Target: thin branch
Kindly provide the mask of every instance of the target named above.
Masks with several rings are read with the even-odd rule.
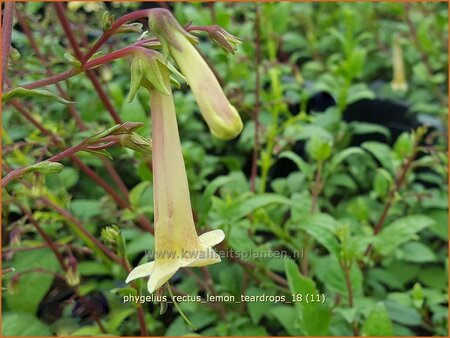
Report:
[[[69,22],[65,14],[65,9],[63,3],[56,2],[54,4],[57,14],[58,18],[60,21],[65,34],[66,35],[73,50],[77,59],[81,61],[83,57],[82,53],[79,47],[72,30]],[[101,100],[104,105],[109,112],[111,116],[116,123],[123,123],[119,115],[113,106],[107,95],[103,89],[95,73],[90,70],[86,70],[86,74],[91,81]]]
[[[351,264],[346,264],[348,263],[341,260],[340,259],[339,263],[344,274],[347,291],[348,297],[348,306],[352,309],[354,305],[353,300],[353,291],[350,274]],[[359,336],[359,331],[357,322],[354,320],[351,324],[354,336]]]
[[[383,226],[387,216],[390,209],[393,204],[395,197],[404,183],[406,176],[409,171],[416,156],[418,151],[419,144],[421,137],[416,135],[416,138],[412,153],[404,162],[396,176],[397,176],[393,187],[390,191],[388,196],[387,201],[381,214],[375,226],[374,231],[375,236],[380,232]],[[373,249],[373,245],[369,244],[366,249],[364,255],[369,256]]]
[[[24,215],[26,215],[29,221],[34,225],[36,229],[39,233],[44,239],[50,249],[52,250],[58,261],[63,270],[66,271],[68,270],[68,267],[64,261],[64,259],[59,251],[57,246],[55,242],[53,242],[53,241],[42,228],[39,223],[33,216],[31,212],[27,209],[20,203],[17,200],[13,202],[17,205]]]
[[[3,18],[2,25],[2,41],[1,45],[2,55],[2,91],[7,77],[7,71],[8,65],[9,55],[11,44],[11,38],[13,26],[13,22],[15,6],[15,2],[6,2],[4,6]]]
[[[129,202],[122,199],[112,187],[98,175],[90,168],[86,165],[75,155],[71,155],[69,158],[87,175],[107,192],[111,195],[111,196],[121,208],[127,208],[133,210]],[[34,118],[28,110],[17,100],[14,99],[9,102],[21,112],[24,117],[28,120],[45,135],[49,137],[53,143],[60,147],[64,147],[62,140],[58,136],[47,129],[38,121]],[[138,222],[142,228],[149,232],[153,234],[154,230],[150,222],[143,214],[137,217]]]
[[[310,213],[312,214],[316,212],[318,203],[318,199],[323,187],[322,173],[323,167],[323,163],[319,161],[314,181],[311,186],[311,193],[312,195],[311,200],[311,204]],[[306,277],[309,273],[309,252],[311,243],[310,242],[311,239],[309,234],[306,232],[304,232],[304,246],[303,255],[301,263],[301,270]]]
[[[51,162],[59,162],[65,158],[70,157],[79,152],[87,149],[94,150],[98,150],[105,149],[116,144],[119,140],[121,136],[119,135],[113,135],[107,138],[112,141],[105,144],[97,145],[97,147],[92,146],[88,143],[84,141],[57,154],[47,159],[46,161]],[[6,186],[12,181],[23,175],[27,171],[30,166],[26,166],[19,168],[15,169],[9,173],[3,178],[1,183],[2,187]],[[44,162],[42,161],[32,164],[34,165]],[[102,139],[97,143],[103,143]]]
[[[252,165],[250,181],[251,185],[251,191],[256,192],[256,185],[255,185],[257,173],[258,166],[259,150],[259,139],[260,125],[259,121],[260,103],[260,70],[259,70],[261,61],[260,30],[260,11],[259,4],[256,3],[256,18],[255,23],[256,39],[255,43],[256,47],[255,55],[256,53],[255,68],[256,73],[255,90],[255,100],[254,121],[255,125],[254,140],[254,144],[252,160]]]

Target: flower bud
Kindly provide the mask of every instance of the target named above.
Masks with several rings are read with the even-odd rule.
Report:
[[[230,104],[212,71],[200,54],[192,44],[196,39],[182,28],[169,11],[165,10],[154,12],[149,16],[149,26],[162,42],[164,48],[168,49],[180,68],[194,94],[202,115],[209,127],[213,135],[221,139],[226,140],[234,138],[242,131],[243,125],[242,121],[236,109]],[[215,37],[228,43],[230,48],[232,48],[231,42],[234,41],[231,35],[225,36],[225,31],[217,32]]]
[[[120,140],[120,144],[124,147],[146,154],[151,154],[152,152],[152,144],[151,140],[148,140],[145,138],[136,133],[129,133],[131,134],[126,134],[122,136]]]
[[[25,172],[25,173],[36,172],[34,173],[49,174],[55,174],[59,173],[63,170],[64,166],[60,163],[47,161],[43,161],[38,163],[37,163],[28,167],[27,168]]]
[[[397,91],[406,91],[408,88],[408,84],[406,80],[404,62],[403,53],[398,36],[394,41],[393,48],[393,79],[391,83],[392,90]]]
[[[237,47],[241,42],[241,40],[235,36],[234,36],[221,27],[217,25],[208,26],[202,27],[202,31],[203,30],[207,32],[210,39],[226,51],[232,54],[236,51]]]

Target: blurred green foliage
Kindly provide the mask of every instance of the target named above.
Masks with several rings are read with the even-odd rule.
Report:
[[[284,296],[288,302],[209,303],[183,302],[178,303],[201,335],[368,335],[448,335],[448,223],[447,116],[448,15],[446,3],[237,3],[210,3],[172,3],[172,11],[181,24],[206,25],[216,24],[243,40],[234,55],[229,55],[202,36],[198,47],[219,76],[226,94],[244,120],[245,128],[237,140],[226,142],[213,138],[199,114],[193,95],[185,85],[174,93],[180,132],[198,233],[221,228],[227,235],[224,250],[243,253],[286,252],[292,257],[224,258],[221,263],[208,267],[215,288],[205,285],[202,270],[182,271],[171,280],[176,292],[204,296],[213,292],[225,296],[258,295]],[[134,335],[139,333],[135,303],[123,303],[123,296],[137,293],[124,283],[127,274],[120,265],[109,260],[88,237],[74,230],[74,221],[42,204],[42,196],[75,216],[96,239],[106,238],[105,244],[125,255],[133,267],[146,260],[146,252],[153,251],[153,236],[138,226],[140,214],[153,220],[152,174],[148,156],[123,147],[109,148],[113,165],[129,190],[130,209],[119,206],[112,197],[67,158],[60,173],[43,176],[33,172],[20,179],[31,184],[29,189],[17,180],[3,189],[3,268],[12,267],[16,270],[3,275],[3,335],[95,335],[99,334]],[[47,77],[46,68],[58,74],[72,67],[65,55],[72,52],[51,4],[35,2],[16,5],[28,23],[45,62],[38,58],[20,24],[14,26],[8,76],[12,88]],[[43,127],[57,135],[66,148],[115,125],[86,75],[81,74],[60,83],[87,128],[81,131],[71,116],[67,105],[47,93],[17,97]],[[11,104],[4,103],[2,115],[3,162],[13,168],[31,165],[62,151],[48,136],[27,121]],[[409,112],[436,119],[443,128],[423,137],[421,130],[409,130],[393,140],[386,125],[343,120],[343,114],[349,105],[362,99],[386,99],[407,104]],[[144,123],[136,132],[148,139],[151,125],[148,93],[140,88],[133,102],[126,101],[130,80],[130,60],[121,58],[96,70],[103,88],[123,121]],[[105,9],[117,18],[143,6],[139,3],[100,3],[94,7],[70,5],[67,14],[83,52],[101,35]],[[185,335],[194,333],[172,305],[160,316],[160,306],[147,301],[143,306],[149,335]],[[75,275],[67,276],[38,232],[14,201],[23,204],[57,245],[67,262],[76,261]],[[407,92],[392,90],[392,43],[398,36],[406,69]],[[119,191],[99,155],[81,151],[77,156],[115,190]],[[249,166],[255,142],[256,100],[260,100],[258,139],[259,173],[252,192]],[[322,113],[308,111],[308,100],[321,91],[331,94],[337,103]],[[140,33],[130,32],[113,36],[104,48],[106,53],[136,41]],[[282,157],[291,160],[299,170],[273,180],[270,170]],[[84,318],[73,315],[79,305],[69,281],[76,283],[76,293],[89,301]],[[351,143],[352,136],[378,134],[383,140],[367,140],[359,146]],[[306,295],[325,295],[325,301],[305,301]],[[305,153],[295,152],[294,146],[299,141],[305,142]],[[259,98],[256,93],[257,71],[260,75]],[[144,280],[137,285],[147,296]],[[259,16],[259,38],[254,23]]]

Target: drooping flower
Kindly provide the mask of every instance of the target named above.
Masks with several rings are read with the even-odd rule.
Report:
[[[169,70],[164,66],[159,64],[159,69],[167,91],[161,91],[152,86],[148,86],[151,99],[152,129],[153,157],[154,213],[155,235],[155,250],[154,261],[140,265],[131,271],[126,280],[127,283],[141,277],[150,276],[147,286],[150,293],[161,287],[165,283],[182,267],[195,267],[208,265],[220,262],[220,256],[211,248],[225,238],[222,230],[214,230],[198,236],[195,227],[192,213],[188,183],[180,141],[174,104],[170,87]]]
[[[404,62],[403,53],[400,43],[399,37],[395,37],[393,44],[393,79],[391,83],[391,88],[395,91],[406,91],[408,88],[408,84],[406,79]]]
[[[221,139],[226,140],[234,138],[242,131],[243,125],[242,121],[236,109],[230,104],[214,74],[203,58],[192,43],[196,41],[196,38],[185,31],[168,10],[161,9],[157,11],[152,11],[149,18],[149,25],[168,50],[179,66],[195,97],[202,115],[209,127],[213,135]]]

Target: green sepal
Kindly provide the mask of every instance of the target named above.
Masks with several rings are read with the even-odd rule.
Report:
[[[147,154],[151,154],[152,152],[152,142],[136,133],[131,133],[126,135],[125,135],[121,138],[120,143],[122,146],[142,153]]]
[[[161,60],[152,57],[145,60],[147,61],[142,63],[142,69],[148,82],[157,90],[166,96],[170,94],[170,92],[165,83],[162,75],[160,69],[160,65],[167,67]]]
[[[84,151],[97,155],[104,156],[108,158],[109,160],[113,160],[113,158],[111,154],[107,151],[103,149],[101,150],[84,149]]]
[[[28,89],[21,87],[19,87],[14,89],[10,90],[2,95],[2,102],[6,102],[14,98],[19,97],[36,96],[40,97],[53,99],[60,103],[67,104],[73,104],[73,101],[69,101],[56,94],[53,93],[47,90],[41,89]]]
[[[127,99],[128,102],[132,102],[136,95],[138,90],[141,85],[142,77],[143,77],[142,60],[140,57],[134,57],[132,61],[130,69],[131,71],[130,90]]]
[[[107,136],[112,135],[129,134],[133,132],[144,125],[144,123],[140,122],[124,122],[126,123],[118,124],[116,125],[103,131],[92,136],[85,140],[86,142],[90,143],[94,143],[103,138]]]

